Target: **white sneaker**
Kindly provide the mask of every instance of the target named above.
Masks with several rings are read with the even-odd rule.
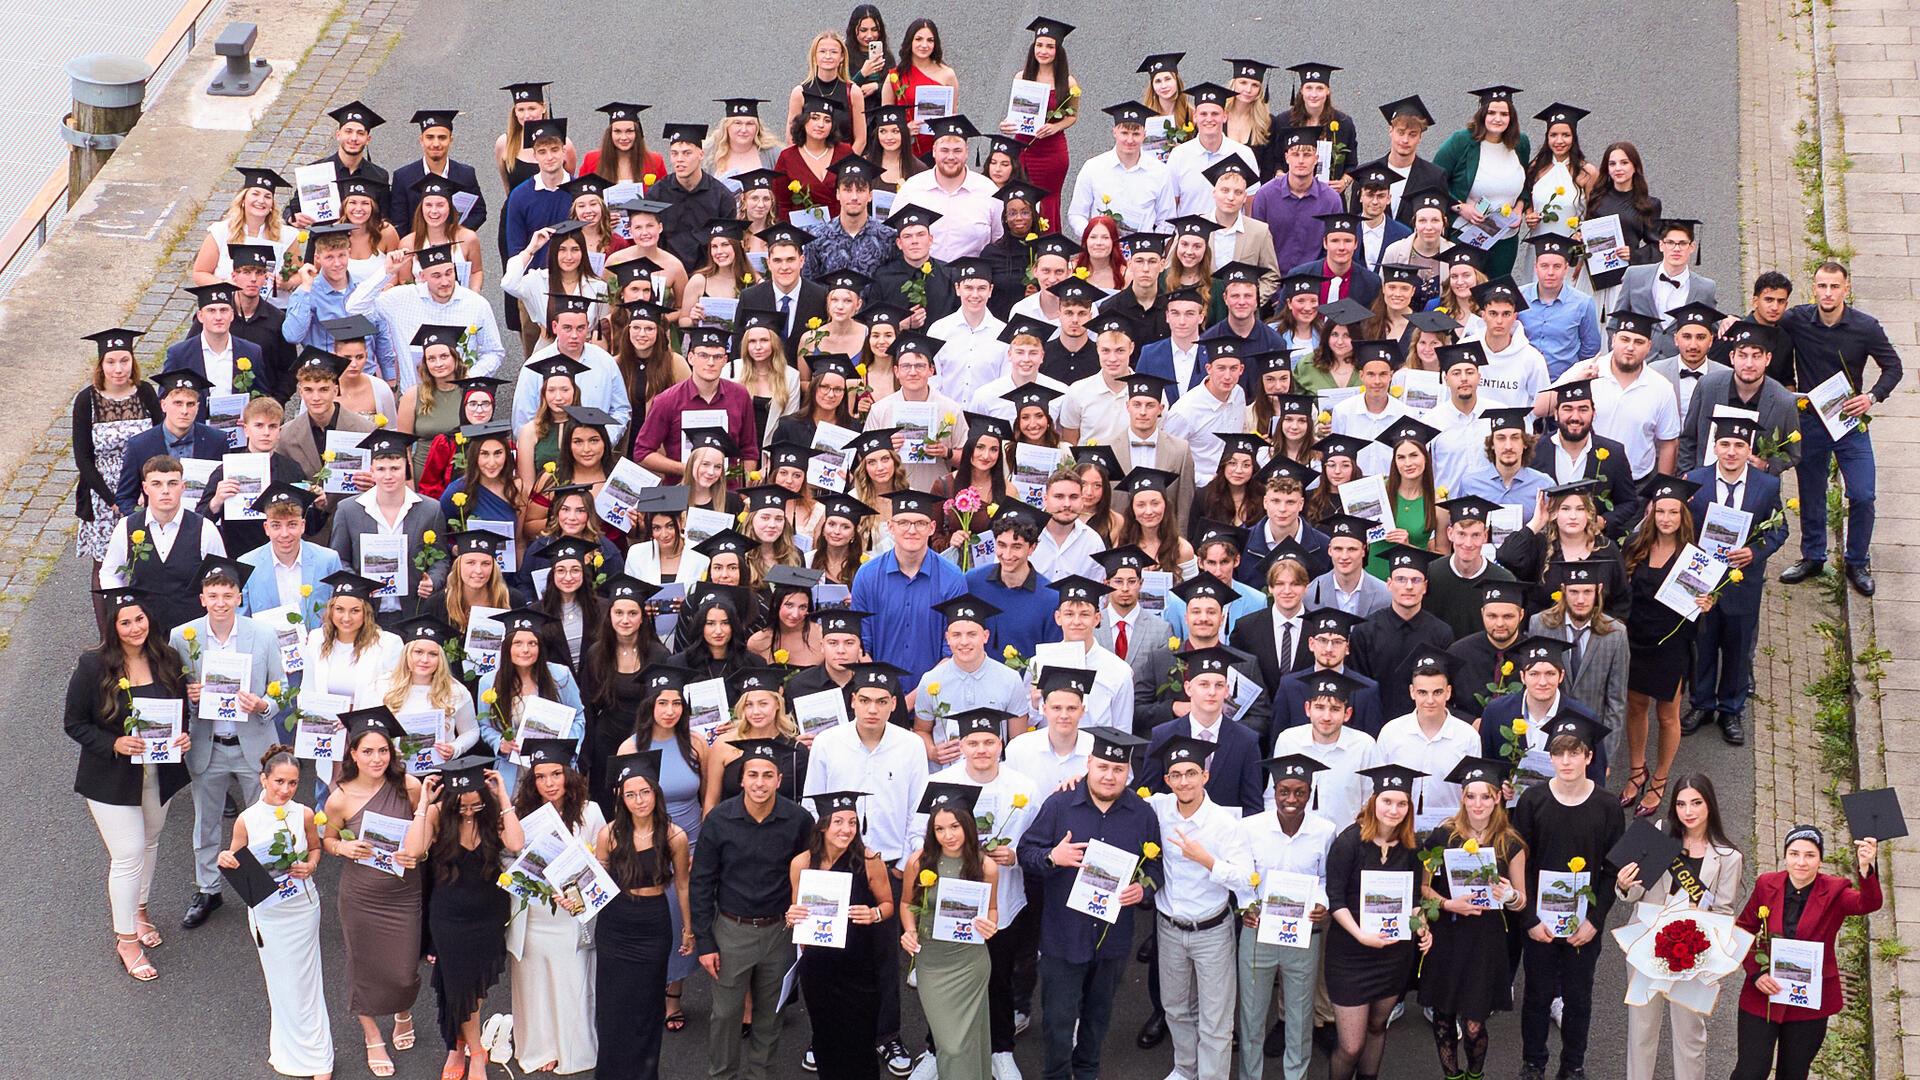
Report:
[[[1013,1029],[1016,1037],[1026,1033],[1030,1025],[1030,1017],[1028,1013],[1015,1011],[1013,1019]]]
[[[1553,1024],[1557,1027],[1562,1025],[1563,1007],[1563,999],[1555,997],[1550,1004],[1549,1011],[1550,1018]]]
[[[1404,998],[1401,1001],[1397,1002],[1387,1021],[1388,1026],[1390,1026],[1404,1015],[1405,1009]]]
[[[922,1054],[908,1080],[938,1080],[938,1066],[937,1057],[933,1052],[929,1051]]]
[[[992,1054],[991,1061],[991,1072],[992,1080],[1024,1080],[1011,1052],[1001,1052]]]

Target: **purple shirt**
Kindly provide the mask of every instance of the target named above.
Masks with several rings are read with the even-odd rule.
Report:
[[[672,460],[681,461],[682,414],[688,410],[722,409],[727,413],[729,431],[743,452],[744,461],[759,461],[759,441],[751,396],[741,384],[722,379],[712,400],[699,396],[694,380],[689,379],[671,387],[645,404],[645,419],[634,436],[631,457],[637,462],[656,449]]]
[[[1316,219],[1318,215],[1344,212],[1345,208],[1338,194],[1328,185],[1316,178],[1305,197],[1293,195],[1284,176],[1263,185],[1252,201],[1250,215],[1267,225],[1272,233],[1276,266],[1287,268],[1318,260],[1322,251],[1324,224]]]

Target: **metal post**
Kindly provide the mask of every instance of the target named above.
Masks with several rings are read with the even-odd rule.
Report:
[[[110,54],[86,54],[71,61],[65,66],[72,88],[73,112],[62,122],[61,137],[72,146],[69,167],[69,200],[76,199],[103,167],[142,114],[146,84],[155,69],[141,59]]]

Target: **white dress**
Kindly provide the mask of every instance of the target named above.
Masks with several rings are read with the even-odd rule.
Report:
[[[597,1034],[595,1026],[595,955],[588,932],[591,924],[584,926],[563,908],[553,912],[540,900],[518,908],[508,926],[507,941],[514,1016],[515,1047],[521,1070],[530,1073],[557,1061],[556,1072],[562,1075],[593,1070],[597,1061]],[[591,844],[606,822],[597,804],[589,800],[583,809],[581,826],[574,832],[575,839]]]
[[[1535,236],[1551,234],[1571,237],[1572,232],[1566,225],[1566,219],[1585,217],[1584,194],[1576,183],[1566,162],[1556,160],[1535,180],[1530,194],[1534,209],[1543,213],[1543,221],[1530,232]],[[1556,215],[1555,221],[1544,221],[1544,212],[1550,204]]]
[[[310,880],[303,882],[297,894],[279,902],[270,901],[248,911],[249,924],[258,944],[258,954],[265,978],[271,1022],[268,1065],[277,1073],[304,1078],[333,1071],[334,1053],[323,975],[320,936],[321,908],[317,886]],[[265,801],[256,801],[242,813],[251,852],[265,864],[276,857],[269,852],[284,824]],[[312,811],[291,801],[285,805],[284,831],[292,838],[293,850],[303,858],[306,852],[306,825]]]

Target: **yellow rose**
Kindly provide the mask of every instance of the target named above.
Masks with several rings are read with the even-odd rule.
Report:
[[[1501,672],[1504,675],[1511,675],[1514,670],[1514,665],[1512,661],[1507,661],[1502,665]]]
[[[1729,571],[1728,577],[1731,582],[1738,584],[1744,580],[1744,575],[1742,571],[1736,568]]]
[[[941,684],[936,681],[928,684],[927,690],[929,694],[937,696],[941,691]]]
[[[742,274],[742,282],[746,284],[752,284],[756,280],[754,275],[750,271]]]
[[[934,269],[931,259],[923,262],[920,269],[923,274],[930,274]]]
[[[1049,231],[1051,227],[1050,222],[1045,217],[1040,217],[1038,220],[1039,227],[1042,232]]]
[[[481,699],[483,704],[492,705],[496,703],[498,699],[497,690],[490,688],[482,692]]]
[[[502,872],[497,879],[497,884],[502,888],[507,888],[511,886],[513,880],[510,874],[506,872]]]
[[[856,364],[855,368],[856,374],[861,377],[865,377],[868,370],[866,363]]]
[[[802,189],[802,184],[797,180],[791,180],[788,186],[789,193],[798,194]]]
[[[1330,411],[1326,410],[1322,410],[1319,414],[1317,418],[1318,423],[1323,424],[1330,424],[1332,419]]]
[[[1525,735],[1529,730],[1530,726],[1525,719],[1517,719],[1513,722],[1512,727],[1516,735]]]
[[[604,563],[604,554],[596,550],[591,557],[591,563],[596,568],[601,567]]]
[[[1797,399],[1796,405],[1798,410],[1803,411],[1807,409],[1809,405],[1809,399],[1803,396]]]
[[[1003,650],[1003,656],[1008,659],[1015,659],[1020,655],[1015,646],[1008,644]]]
[[[924,869],[920,871],[918,878],[919,884],[924,888],[933,886],[938,881],[938,875],[931,869]]]
[[[1790,433],[1787,438],[1787,443],[1799,443],[1802,439],[1802,433],[1796,430]]]
[[[235,360],[235,368],[240,371],[245,372],[251,370],[251,362],[249,358],[245,357],[240,357]]]
[[[1032,231],[1028,231],[1022,239],[1026,242],[1032,242],[1038,239],[1038,234]]]
[[[309,234],[307,230],[299,230],[296,235],[297,241],[304,246],[309,240]]]
[[[1798,513],[1800,508],[1800,500],[1797,498],[1789,498],[1786,503],[1786,508],[1791,512]]]
[[[381,428],[387,426],[388,422],[388,418],[382,413],[376,412],[373,418],[373,422],[377,428]]]
[[[465,335],[470,336],[476,334],[478,329],[477,324],[471,324],[466,328]]]
[[[749,516],[747,511],[742,510],[736,516],[738,524],[745,526]]]
[[[554,474],[558,468],[555,462],[550,461],[543,465],[543,472],[548,475]]]
[[[1587,864],[1583,856],[1574,856],[1569,862],[1569,871],[1575,873],[1579,873],[1584,869]]]
[[[657,180],[657,174],[650,172],[643,174],[643,183],[647,185],[653,185]]]
[[[1193,123],[1190,122],[1182,126],[1182,132],[1190,133],[1194,131],[1195,127]]]
[[[1136,794],[1143,799],[1150,798],[1152,793],[1148,787],[1141,785],[1136,790]]]
[[[285,820],[287,816],[287,811],[285,806],[274,807],[274,817],[278,820]]]
[[[1510,204],[1502,204],[1501,211],[1502,216],[1510,216],[1512,213],[1512,208]]]
[[[1075,85],[1070,88],[1069,93],[1069,97],[1077,97],[1081,96],[1081,88]]]
[[[1436,500],[1445,501],[1448,497],[1448,489],[1443,485],[1436,486],[1435,494]]]
[[[1770,908],[1766,905],[1762,905],[1758,907],[1756,914],[1762,921],[1770,916]]]
[[[333,463],[336,459],[336,452],[329,450],[322,452],[322,460],[327,463]]]
[[[313,592],[313,586],[303,584],[300,589],[300,593],[303,598],[307,598],[311,596]]]
[[[1463,845],[1463,850],[1470,855],[1477,855],[1481,847],[1476,840],[1472,838],[1468,838]]]
[[[453,440],[456,446],[465,446],[468,440],[464,434],[456,432]]]
[[[1610,451],[1604,447],[1600,447],[1595,449],[1595,456],[1598,461],[1606,461],[1610,456]]]
[[[1177,636],[1170,636],[1168,640],[1168,646],[1171,651],[1178,651],[1182,644],[1181,639]]]
[[[1332,120],[1327,126],[1330,131],[1336,133],[1340,130],[1340,125],[1338,120]]]
[[[957,421],[955,414],[951,412],[944,413],[943,420],[944,424],[950,426],[956,423]]]
[[[1257,870],[1250,874],[1249,881],[1251,886],[1258,888],[1261,883],[1261,876]]]
[[[999,504],[996,502],[988,504],[985,508],[986,513],[991,517],[998,514]]]
[[[874,557],[870,551],[862,554],[860,561],[863,565],[870,561]]]
[[[1566,226],[1571,229],[1577,229],[1580,223],[1580,219],[1577,217],[1570,217],[1566,219]]]
[[[468,497],[464,491],[455,493],[451,496],[451,500],[456,507],[464,507],[468,501]]]
[[[764,473],[759,470],[753,470],[748,473],[748,479],[754,483],[758,483],[763,479]]]
[[[772,655],[775,663],[784,665],[788,663],[790,656],[789,650],[783,649],[775,649]]]
[[[118,681],[118,688],[122,690],[130,690],[132,686],[131,680],[125,677],[121,677]]]
[[[313,821],[316,827],[322,827],[328,824],[329,820],[324,811],[316,811],[313,816]]]
[[[193,627],[189,627],[183,628],[181,632],[184,639],[189,642],[196,640],[197,636],[197,632]]]
[[[269,682],[266,688],[266,694],[270,697],[278,697],[281,691],[281,684],[278,680]]]
[[[899,76],[897,71],[893,72],[890,72],[888,76],[888,81],[897,86],[900,81]]]
[[[1012,796],[1011,804],[1014,809],[1021,809],[1026,807],[1030,801],[1027,795],[1023,793],[1017,793]]]
[[[1110,205],[1112,200],[1110,194],[1101,194],[1101,203],[1104,205]]]
[[[1161,846],[1154,842],[1150,841],[1143,844],[1142,851],[1143,857],[1149,860],[1157,859],[1161,853]]]
[[[1404,396],[1404,388],[1399,385],[1392,385],[1389,391],[1391,396],[1395,398],[1399,398]]]
[[[1087,280],[1090,276],[1090,269],[1084,266],[1075,268],[1073,272],[1073,276],[1081,280]]]
[[[437,542],[437,533],[433,530],[429,529],[424,532],[422,536],[422,542],[426,545],[432,545]]]
[[[808,318],[806,325],[808,329],[818,329],[822,324],[822,320],[817,316]]]
[[[1554,193],[1555,196],[1561,196],[1565,194],[1565,190],[1564,186],[1556,186]]]
[[[1563,598],[1563,594],[1561,590],[1554,590],[1550,595],[1551,600],[1558,604]]]

